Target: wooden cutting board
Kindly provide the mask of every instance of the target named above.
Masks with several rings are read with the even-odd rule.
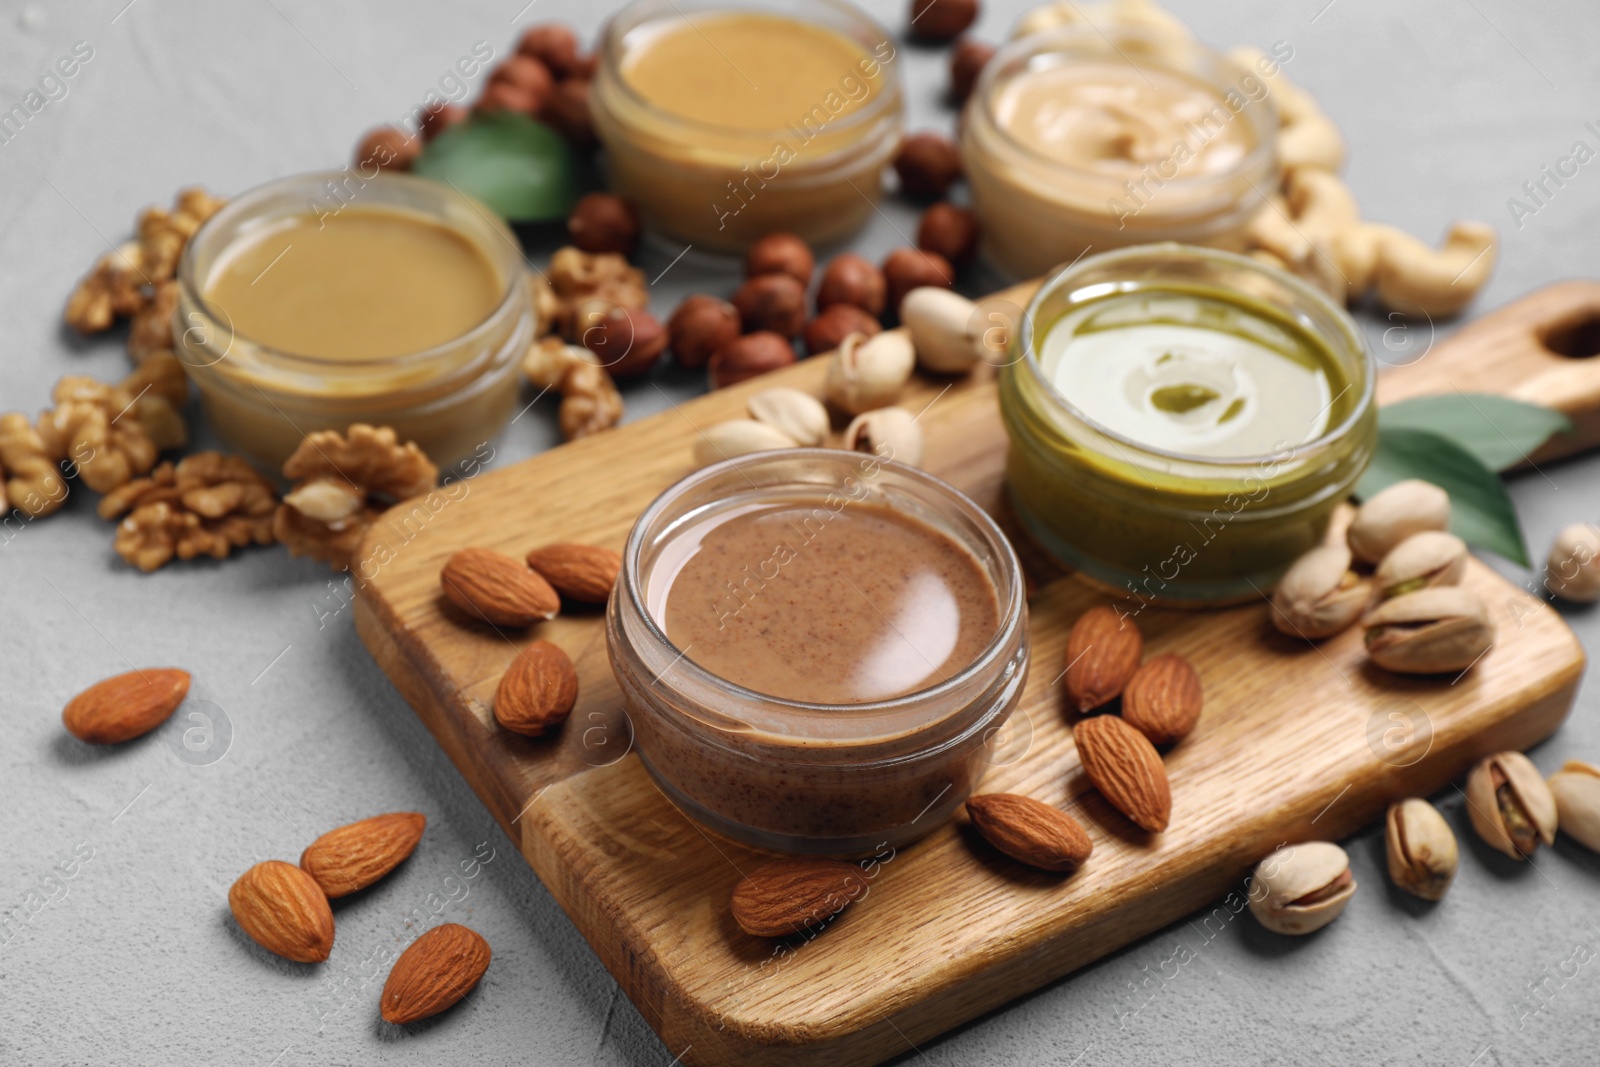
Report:
[[[1206,708],[1197,731],[1166,758],[1175,799],[1170,830],[1152,839],[1139,832],[1086,785],[1058,693],[1066,634],[1075,617],[1104,597],[1053,571],[1018,541],[1038,587],[1031,601],[1033,672],[983,791],[1021,792],[1074,810],[1095,841],[1093,858],[1070,879],[1030,871],[990,851],[957,819],[879,866],[867,897],[814,939],[775,943],[743,935],[728,916],[732,885],[762,857],[690,822],[653,786],[631,748],[627,720],[607,660],[600,613],[570,613],[525,632],[502,635],[452,614],[439,596],[438,570],[455,549],[480,544],[516,555],[554,540],[621,546],[635,517],[658,493],[689,471],[696,430],[742,413],[751,392],[782,383],[820,394],[824,357],[471,480],[465,496],[435,509],[403,504],[377,525],[359,558],[383,561],[359,590],[356,620],[362,639],[667,1046],[687,1064],[876,1064],[1239,890],[1251,865],[1284,842],[1341,838],[1372,822],[1394,798],[1442,789],[1483,753],[1528,746],[1551,734],[1569,710],[1585,663],[1582,648],[1561,618],[1536,596],[1475,562],[1467,578],[1498,622],[1498,646],[1460,678],[1406,679],[1370,667],[1354,630],[1314,647],[1274,633],[1264,604],[1207,612],[1146,609],[1139,617],[1150,654],[1175,650],[1192,660],[1205,682]],[[1600,363],[1553,354],[1540,339],[1590,346],[1600,324],[1600,283],[1567,283],[1538,292],[1468,327],[1409,366],[1385,372],[1378,391],[1385,400],[1460,389],[1518,396],[1567,409],[1579,430],[1545,454],[1585,447],[1600,437]],[[960,381],[917,380],[903,403],[924,413],[928,468],[1000,515],[1004,434],[988,368]],[[577,708],[559,735],[533,741],[498,730],[490,709],[497,682],[520,645],[539,636],[569,651],[582,680]],[[1002,295],[1022,305],[1026,287]]]

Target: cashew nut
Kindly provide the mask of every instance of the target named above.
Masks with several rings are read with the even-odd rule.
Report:
[[[1380,228],[1360,220],[1336,235],[1333,247],[1333,255],[1347,284],[1347,295],[1350,300],[1358,299],[1371,288],[1377,263]]]
[[[1247,246],[1266,250],[1292,268],[1302,264],[1311,253],[1310,242],[1296,227],[1291,220],[1288,203],[1283,196],[1272,196],[1245,226],[1244,233]]]
[[[1374,281],[1379,300],[1391,309],[1441,316],[1453,315],[1469,303],[1490,277],[1495,263],[1498,242],[1495,229],[1487,223],[1469,221],[1453,223],[1440,249],[1433,249],[1412,235],[1391,226],[1376,225],[1377,258]]]
[[[1343,138],[1333,121],[1319,111],[1298,118],[1281,129],[1277,141],[1278,154],[1281,166],[1288,172],[1304,166],[1336,171],[1344,164],[1346,146]]]
[[[1358,254],[1352,264],[1340,247],[1345,235],[1360,224],[1360,209],[1352,193],[1343,181],[1331,171],[1310,167],[1301,167],[1289,172],[1285,182],[1287,202],[1295,227],[1313,246],[1301,273],[1331,297],[1341,301],[1358,298],[1370,285],[1372,267],[1370,263],[1362,265]]]

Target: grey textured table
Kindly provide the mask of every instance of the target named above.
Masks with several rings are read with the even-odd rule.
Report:
[[[328,571],[274,548],[142,576],[121,565],[85,491],[55,518],[0,530],[0,1063],[248,1064],[505,1062],[667,1064],[684,1050],[663,1048],[359,643]],[[592,31],[610,7],[567,0],[315,4],[308,0],[39,2],[0,2],[0,110],[9,110],[80,40],[94,55],[0,152],[0,410],[38,410],[61,373],[120,376],[127,360],[118,341],[77,342],[57,324],[71,284],[145,206],[192,182],[229,194],[281,175],[343,164],[361,130],[405,112],[478,39],[505,53],[522,24],[560,17]],[[1591,1064],[1600,1030],[1600,859],[1564,841],[1526,866],[1499,860],[1470,839],[1455,791],[1438,799],[1464,838],[1462,873],[1442,906],[1423,907],[1387,887],[1380,834],[1347,841],[1362,888],[1343,918],[1317,938],[1290,943],[1266,934],[1248,918],[1183,922],[906,1056],[917,1063]],[[1348,177],[1369,215],[1435,238],[1453,217],[1487,218],[1503,232],[1502,264],[1474,311],[1491,309],[1544,282],[1597,271],[1600,163],[1590,162],[1516,226],[1506,201],[1580,141],[1600,148],[1600,18],[1591,2],[1307,0],[1212,4],[1183,0],[1172,7],[1213,45],[1291,43],[1287,75],[1313,90],[1352,142]],[[253,946],[228,918],[225,890],[241,870],[264,857],[292,859],[322,829],[395,808],[425,811],[430,826],[418,853],[380,888],[338,908],[334,956],[317,968],[285,963]],[[62,733],[58,711],[85,684],[136,665],[174,664],[195,672],[193,697],[219,727],[208,753],[185,754],[180,721],[117,751],[90,750]],[[375,1002],[387,967],[374,962],[438,921],[464,921],[488,937],[496,955],[482,986],[456,1011],[403,1032],[378,1021]],[[1536,555],[1566,522],[1599,519],[1600,460],[1587,457],[1516,478],[1512,488]],[[944,53],[906,49],[912,128],[951,125],[941,104]],[[1568,757],[1600,758],[1593,686],[1558,735],[1532,754],[1546,772]],[[731,270],[689,257],[655,284],[653,308],[663,314],[688,290],[730,287]],[[553,407],[544,401],[495,441],[499,466],[554,444]],[[916,215],[892,199],[857,243],[875,257],[905,240]],[[1025,5],[990,3],[979,33],[1001,38]],[[630,419],[664,406],[653,387],[628,390]],[[1600,616],[1568,614],[1588,645],[1600,637]],[[891,27],[904,21],[900,2],[870,4]],[[698,383],[663,373],[665,392],[686,397]],[[1383,352],[1385,322],[1368,319],[1369,338]],[[672,258],[652,253],[643,266],[653,278]],[[1386,338],[1412,350],[1426,338]]]

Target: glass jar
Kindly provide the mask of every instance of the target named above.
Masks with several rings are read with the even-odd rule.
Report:
[[[895,848],[934,829],[972,792],[990,764],[997,733],[1020,699],[1030,657],[1026,604],[1018,559],[996,524],[968,498],[924,472],[867,455],[834,449],[795,449],[738,457],[701,470],[668,489],[636,521],[625,547],[622,572],[608,605],[607,634],[611,662],[631,715],[638,754],[659,787],[679,808],[732,839],[768,850],[849,856]],[[813,501],[836,512],[855,503],[890,507],[939,531],[970,554],[992,584],[998,609],[998,630],[973,662],[936,686],[884,701],[831,705],[781,699],[742,688],[705,670],[673,645],[648,607],[651,574],[677,537],[709,511],[786,501]],[[833,610],[875,610],[841,603]]]
[[[1215,250],[1168,244],[1132,248],[1088,258],[1048,279],[1028,307],[1014,338],[1013,357],[999,375],[1000,407],[1010,442],[1006,485],[1018,520],[1036,541],[1085,579],[1123,597],[1174,604],[1213,604],[1260,599],[1294,559],[1320,543],[1334,508],[1349,495],[1376,448],[1375,364],[1350,316],[1327,297],[1293,276],[1245,257]],[[1041,350],[1053,326],[1086,302],[1140,289],[1210,294],[1317,343],[1332,380],[1344,381],[1324,414],[1327,428],[1313,439],[1275,442],[1269,454],[1233,457],[1196,455],[1155,447],[1106,427],[1060,394],[1041,362]]]
[[[481,204],[447,185],[405,175],[337,171],[284,178],[240,194],[204,224],[187,245],[178,270],[179,297],[174,316],[175,349],[198,388],[209,423],[224,443],[266,469],[277,470],[309,431],[342,430],[357,422],[394,427],[400,439],[414,441],[436,461],[445,465],[471,453],[504,425],[515,408],[520,386],[519,366],[535,335],[535,310],[521,249],[508,228]],[[225,311],[207,300],[209,281],[233,244],[291,216],[323,218],[344,210],[375,210],[411,215],[449,229],[477,248],[497,272],[504,291],[488,317],[455,339],[422,351],[371,359],[320,358],[276,350],[237,333]]]
[[[815,246],[837,244],[858,231],[875,211],[883,169],[898,149],[903,122],[903,100],[892,35],[860,10],[840,0],[638,0],[613,17],[604,29],[590,99],[596,132],[604,146],[611,188],[635,205],[650,230],[705,250],[738,253],[769,232],[791,231]],[[754,125],[731,117],[685,116],[638,92],[625,77],[629,61],[675,26],[744,15],[791,20],[838,34],[863,50],[859,59],[842,62],[813,96],[783,85],[795,76],[781,60],[765,65],[750,55],[721,56],[755,87],[798,94],[783,122]],[[801,46],[793,34],[777,38],[779,49]]]
[[[1194,41],[1146,28],[1075,26],[1027,36],[1007,45],[986,65],[963,114],[961,145],[964,166],[988,259],[1014,278],[1035,277],[1086,253],[1166,240],[1236,249],[1244,224],[1264,205],[1261,191],[1278,188],[1277,111],[1261,75]],[[1064,122],[1060,92],[1052,93],[1040,120],[1055,148],[1027,135],[1021,116],[1025,80],[1065,76],[1089,79],[1085,121]],[[1164,92],[1214,97],[1214,108],[1183,122]],[[1090,85],[1095,71],[1132,81],[1119,91],[1133,95],[1097,110],[1101,86]],[[1216,155],[1207,149],[1233,140],[1235,150]],[[1114,145],[1137,145],[1123,150],[1130,158],[1118,158]]]

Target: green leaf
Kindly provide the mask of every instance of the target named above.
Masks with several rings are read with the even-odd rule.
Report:
[[[1356,487],[1356,495],[1364,500],[1393,483],[1413,478],[1425,480],[1445,489],[1451,498],[1451,530],[1470,544],[1492,551],[1525,567],[1530,565],[1525,544],[1513,505],[1498,475],[1475,455],[1448,438],[1427,430],[1384,426],[1380,421],[1379,444],[1371,464]]]
[[[459,190],[481,200],[502,217],[514,221],[545,221],[567,217],[577,196],[578,180],[573,156],[566,140],[548,127],[524,115],[507,112],[476,114],[468,121],[449,128],[426,145],[411,171],[419,176],[451,184]]]
[[[1559,411],[1495,395],[1458,393],[1412,399],[1383,406],[1378,419],[1382,428],[1424,430],[1452,440],[1493,470],[1504,470],[1525,462],[1553,434],[1574,429],[1570,420]]]

